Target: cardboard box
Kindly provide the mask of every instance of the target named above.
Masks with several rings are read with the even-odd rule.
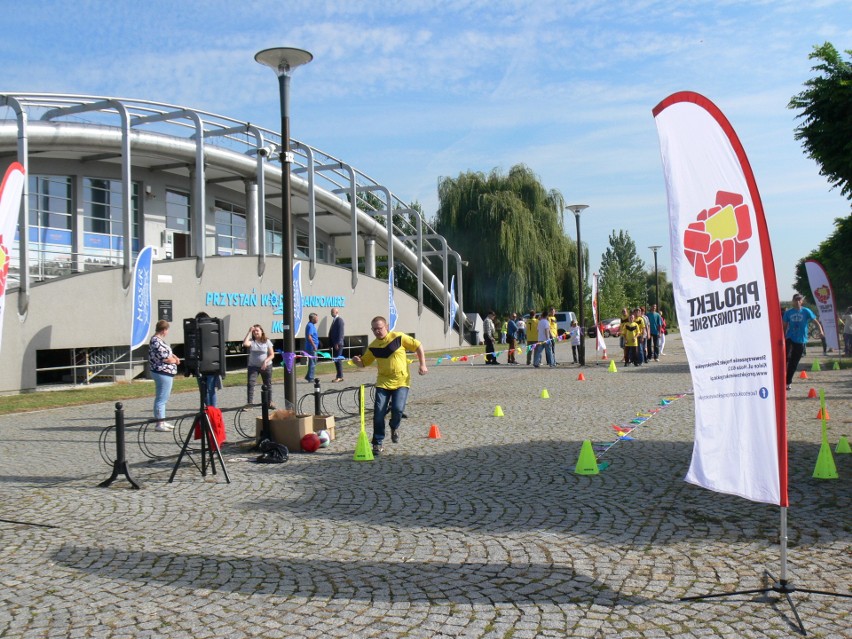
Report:
[[[314,415],[312,420],[313,422],[313,431],[318,433],[319,431],[324,430],[328,431],[331,441],[335,441],[335,417],[332,415]]]
[[[274,419],[270,418],[270,430],[273,441],[284,445],[292,452],[301,452],[301,438],[308,434],[313,432],[313,415],[297,415],[282,419]],[[256,419],[256,438],[260,439],[260,434],[263,428],[263,421],[261,416]]]

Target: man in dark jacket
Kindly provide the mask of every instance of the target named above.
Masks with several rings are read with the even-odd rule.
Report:
[[[339,309],[335,307],[331,309],[332,322],[329,328],[328,336],[336,369],[336,376],[331,382],[343,382],[343,361],[344,357],[343,353],[344,343],[344,320],[339,314]]]

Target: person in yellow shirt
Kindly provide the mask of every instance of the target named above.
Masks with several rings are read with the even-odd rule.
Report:
[[[556,347],[558,340],[558,330],[555,307],[551,307],[549,310],[548,319],[550,326],[550,331],[552,342],[551,341],[552,359],[553,365],[558,365],[556,357]]]
[[[638,307],[633,310],[634,322],[639,325],[640,330],[637,336],[638,343],[637,343],[638,365],[645,363],[646,359],[645,351],[646,345],[646,339],[648,334],[648,330],[642,309]]]
[[[529,312],[529,318],[527,321],[527,350],[526,363],[528,366],[532,364],[532,358],[537,342],[537,336],[538,334],[537,329],[538,321],[535,311],[531,309]]]
[[[627,363],[633,362],[634,366],[639,366],[641,362],[638,353],[639,336],[641,328],[637,322],[635,314],[631,313],[626,323],[622,323],[620,332],[624,340],[625,348],[627,355]]]
[[[423,346],[420,342],[404,333],[396,331],[388,331],[387,322],[384,317],[378,316],[371,319],[371,330],[376,337],[368,346],[363,356],[356,356],[351,359],[361,369],[376,361],[378,370],[375,391],[372,446],[373,454],[377,455],[383,452],[383,443],[385,436],[385,417],[390,409],[391,442],[396,443],[400,440],[398,432],[405,407],[410,385],[409,365],[407,352],[414,352],[419,362],[419,374],[424,375],[428,373]]]

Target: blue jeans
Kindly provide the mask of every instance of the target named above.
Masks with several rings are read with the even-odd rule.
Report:
[[[308,381],[313,381],[315,374],[316,363],[317,361],[315,353],[309,353],[308,362],[308,370],[305,379]]]
[[[205,374],[197,378],[197,380],[200,392],[205,405],[216,407],[217,405],[216,389],[217,383],[217,375]]]
[[[554,364],[552,350],[550,340],[545,342],[539,342],[535,347],[533,365],[537,367],[540,366],[542,353],[544,350],[546,357],[546,361],[549,366]]]
[[[173,376],[163,374],[151,371],[151,375],[155,383],[154,416],[159,422],[165,420],[166,414],[166,404],[169,398],[173,384],[174,378]]]
[[[390,425],[392,430],[399,427],[409,391],[409,387],[402,387],[395,389],[388,389],[375,387],[375,393],[372,443],[380,446],[385,438],[385,418],[389,408],[391,412]]]

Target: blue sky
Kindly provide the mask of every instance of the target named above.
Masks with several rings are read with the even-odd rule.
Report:
[[[530,167],[548,189],[560,189],[567,202],[591,205],[582,218],[582,236],[595,270],[614,230],[627,230],[650,268],[654,259],[648,245],[660,244],[659,269],[669,270],[666,198],[652,107],[674,91],[691,90],[704,94],[722,109],[738,133],[751,162],[766,211],[782,299],[791,297],[795,263],[833,231],[833,219],[850,214],[850,204],[828,185],[794,139],[795,113],[785,107],[811,75],[813,45],[829,40],[840,50],[852,48],[852,14],[847,0],[667,2],[649,0],[615,1],[369,1],[277,0],[180,2],[115,0],[0,2],[4,22],[0,47],[4,60],[0,91],[77,93],[148,99],[205,110],[279,129],[277,83],[271,71],[253,61],[258,49],[287,45],[312,51],[315,60],[295,72],[291,86],[291,135],[357,167],[406,201],[419,201],[430,218],[437,208],[437,180],[470,170],[487,172],[523,163]],[[566,231],[574,238],[574,222],[566,217]]]

